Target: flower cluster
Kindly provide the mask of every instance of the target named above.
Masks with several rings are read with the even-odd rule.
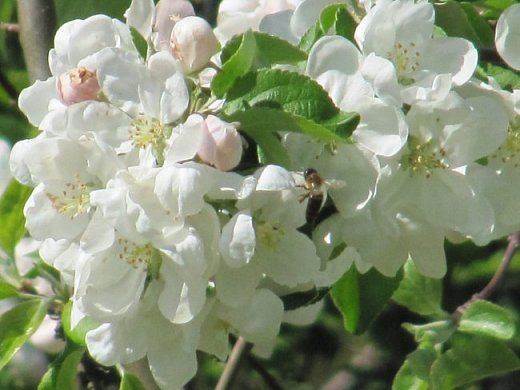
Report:
[[[433,5],[426,1],[407,1],[380,0],[365,4],[366,14],[359,22],[351,40],[332,34],[318,39],[311,49],[303,72],[321,84],[340,109],[360,113],[360,123],[352,135],[353,145],[340,145],[332,148],[305,135],[290,133],[285,136],[285,145],[291,157],[291,168],[297,170],[311,166],[333,179],[344,181],[347,185],[339,189],[330,188],[330,193],[338,212],[317,229],[316,238],[335,237],[335,246],[343,243],[359,252],[358,267],[362,270],[372,266],[385,275],[394,275],[408,257],[412,258],[421,273],[434,277],[442,277],[446,270],[444,239],[458,242],[468,238],[481,245],[520,228],[520,215],[514,201],[514,189],[518,182],[518,93],[502,90],[494,79],[482,80],[474,77],[479,53],[471,42],[461,38],[448,37],[434,29],[435,13]],[[330,2],[304,0],[290,10],[274,13],[266,12],[258,28],[297,43]],[[518,54],[513,25],[518,7],[511,7],[498,22],[497,29],[497,50],[514,67]]]
[[[445,272],[444,240],[471,239],[481,244],[520,228],[520,211],[511,188],[520,180],[518,169],[517,94],[501,90],[494,81],[474,79],[478,51],[468,40],[443,36],[434,30],[435,8],[427,1],[383,0],[368,4],[351,40],[330,33],[314,41],[306,61],[289,70],[318,83],[341,111],[360,113],[360,122],[348,143],[327,143],[308,134],[279,132],[290,159],[288,166],[248,164],[244,156],[252,151],[239,131],[241,123],[226,121],[220,110],[225,102],[212,96],[208,81],[221,44],[250,27],[296,43],[331,2],[311,0],[277,2],[272,8],[269,1],[223,1],[215,33],[186,0],[134,1],[126,14],[127,24],[101,15],[69,22],[58,30],[49,58],[52,76],[24,90],[18,103],[31,122],[42,131],[36,138],[17,143],[11,154],[11,171],[20,182],[35,187],[24,209],[30,236],[42,241],[41,257],[61,272],[63,280],[73,288],[72,326],[88,316],[98,324],[85,335],[90,354],[103,365],[125,364],[147,357],[154,379],[164,388],[182,387],[195,373],[197,349],[225,359],[228,353],[228,337],[231,332],[268,351],[283,321],[296,318],[285,311],[283,296],[333,285],[354,262],[361,271],[373,267],[386,275],[394,275],[410,256],[423,274],[440,278]],[[312,235],[303,233],[307,203],[326,198],[326,186],[337,212],[318,225]],[[311,167],[323,177],[314,195],[302,172]],[[135,28],[148,43],[146,57],[136,47],[129,27]],[[311,304],[296,311],[308,320],[319,307]],[[236,23],[236,16],[250,15],[243,23]]]

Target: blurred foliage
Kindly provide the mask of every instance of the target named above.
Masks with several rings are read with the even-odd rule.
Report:
[[[261,359],[253,355],[245,359],[235,384],[236,389],[254,389],[273,388],[272,380],[285,389],[318,389],[336,378],[343,381],[345,389],[388,389],[404,360],[416,347],[413,336],[401,326],[405,321],[414,324],[425,322],[425,318],[393,302],[389,302],[364,335],[355,335],[345,332],[342,317],[328,297],[318,319],[312,326],[302,327],[284,325],[270,359]],[[481,247],[466,243],[455,245],[447,243],[448,273],[442,282],[442,309],[450,313],[484,287],[496,270],[507,242],[503,240]],[[29,83],[16,31],[0,30],[0,135],[12,144],[36,133],[16,105],[18,95]],[[473,38],[483,47],[490,47],[490,30],[481,24],[474,24],[475,14],[465,5],[450,0],[437,8],[445,31],[451,34]],[[58,25],[77,18],[83,18],[96,13],[103,13],[120,19],[130,2],[126,0],[85,0],[81,1],[57,0]],[[0,373],[0,389],[23,390],[34,389],[34,382],[27,382],[27,368],[42,376],[28,357],[42,356],[41,352],[27,347],[18,352],[23,358],[13,359]],[[518,318],[520,311],[520,254],[516,254],[505,280],[492,297],[492,301],[510,310]],[[218,379],[224,364],[215,358],[200,353],[200,371],[186,388],[195,390],[212,388]],[[518,388],[520,373],[516,372],[501,377],[482,380],[470,386],[472,390],[496,389],[505,390]],[[484,64],[483,73],[494,75],[504,87],[519,87],[518,75],[492,64]],[[16,0],[0,0],[0,22],[16,23]],[[192,1],[199,14],[214,22],[218,1]],[[485,0],[484,4],[489,7],[484,16],[493,18],[514,0]],[[450,20],[456,14],[464,16],[465,23],[450,32]],[[520,353],[520,339],[516,334],[512,340],[514,352]]]

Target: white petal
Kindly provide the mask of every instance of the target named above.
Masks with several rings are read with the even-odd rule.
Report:
[[[52,99],[57,99],[56,78],[50,76],[47,80],[43,81],[38,80],[32,85],[21,92],[18,100],[18,104],[20,108],[28,118],[33,125],[38,126],[45,116],[49,111],[49,105]]]
[[[273,339],[278,334],[283,312],[283,304],[279,297],[269,290],[263,289],[257,291],[252,300],[245,307],[234,310],[223,310],[222,316],[233,326],[238,330],[240,334],[248,341],[255,343],[268,341]]]
[[[261,263],[263,272],[276,282],[289,287],[294,287],[299,284],[309,282],[316,277],[320,266],[320,261],[316,254],[316,250],[312,241],[307,237],[296,230],[288,229],[289,230],[278,232],[279,236],[276,236],[266,242],[259,239],[255,260]]]
[[[439,74],[447,73],[452,75],[452,80],[455,85],[461,85],[465,83],[470,79],[474,72],[478,61],[478,52],[472,43],[466,39],[460,38],[447,37],[445,38],[431,39],[422,52],[421,66],[426,69],[432,70]]]
[[[397,107],[401,106],[400,88],[398,82],[396,71],[393,63],[385,58],[378,56],[371,52],[363,61],[361,69],[361,72],[365,78],[372,84],[377,94],[380,98],[389,102]]]
[[[257,180],[256,191],[278,191],[286,189],[290,189],[294,187],[295,183],[293,178],[288,171],[281,167],[273,165],[269,165],[260,171],[260,174]]]
[[[389,105],[380,100],[372,98],[360,98],[357,104],[356,110],[361,116],[360,122],[353,134],[353,139],[375,154],[385,156],[391,156],[397,153],[407,141],[408,133],[408,127],[401,111],[392,105]]]
[[[315,43],[310,51],[306,68],[306,73],[313,77],[317,77],[326,72],[332,70],[336,70],[347,76],[357,73],[359,69],[361,58],[361,54],[354,44],[346,39],[338,36],[326,36],[321,38]]]
[[[231,267],[235,268],[243,266],[249,263],[255,253],[256,243],[256,238],[252,218],[249,214],[241,212],[233,216],[233,217],[224,227],[222,231],[222,236],[220,242],[220,252],[225,262]]]
[[[226,305],[234,308],[238,308],[246,304],[252,297],[262,277],[261,271],[256,263],[251,263],[246,266],[238,268],[234,268],[228,267],[224,264],[221,265],[218,272],[215,277],[215,280],[218,299]],[[239,295],[236,291],[240,291]]]
[[[520,42],[520,28],[518,21],[520,17],[520,4],[514,4],[506,9],[501,15],[497,23],[496,27],[495,42],[497,50],[500,55],[508,65],[517,70],[520,70],[520,52],[519,48]]]
[[[192,159],[196,155],[202,138],[202,134],[204,123],[204,119],[198,114],[191,114],[185,122],[174,129],[168,143],[165,153],[165,159],[164,166],[172,165],[175,163]]]
[[[134,28],[147,40],[151,34],[152,30],[152,19],[154,15],[155,7],[153,0],[132,0],[130,7],[126,11],[124,15],[127,21],[128,25]]]

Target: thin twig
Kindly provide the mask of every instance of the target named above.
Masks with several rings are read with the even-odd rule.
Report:
[[[229,389],[235,378],[240,366],[242,359],[241,359],[244,354],[250,352],[248,351],[252,348],[252,344],[248,343],[243,337],[239,337],[235,343],[223,371],[215,388],[215,390],[225,390]]]
[[[500,264],[492,278],[482,290],[474,295],[465,303],[457,308],[454,314],[459,317],[463,314],[466,308],[472,303],[477,300],[484,300],[489,298],[501,283],[517,249],[520,242],[520,232],[515,232],[508,237],[509,242]]]
[[[10,23],[0,22],[0,30],[4,30],[10,32],[18,32],[20,31],[20,27],[19,24],[15,23]]]

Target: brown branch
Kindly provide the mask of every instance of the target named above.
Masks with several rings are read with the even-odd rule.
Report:
[[[474,295],[465,303],[457,308],[454,314],[458,317],[462,316],[467,307],[476,300],[484,300],[489,298],[501,283],[519,245],[520,241],[520,232],[515,232],[508,237],[508,245],[498,268],[492,278],[482,290]]]
[[[10,32],[18,32],[20,31],[20,27],[19,24],[15,23],[10,23],[0,22],[0,30],[4,30]]]
[[[38,80],[45,80],[50,76],[50,72],[47,59],[48,57],[48,52],[51,47],[56,27],[56,16],[53,0],[17,0],[17,6],[18,18],[20,29],[20,41],[23,49],[26,65],[28,69],[31,82]]]
[[[214,390],[225,390],[229,389],[235,378],[241,364],[243,355],[249,352],[252,347],[252,344],[248,343],[243,337],[239,337],[235,343],[224,368],[224,370]]]

